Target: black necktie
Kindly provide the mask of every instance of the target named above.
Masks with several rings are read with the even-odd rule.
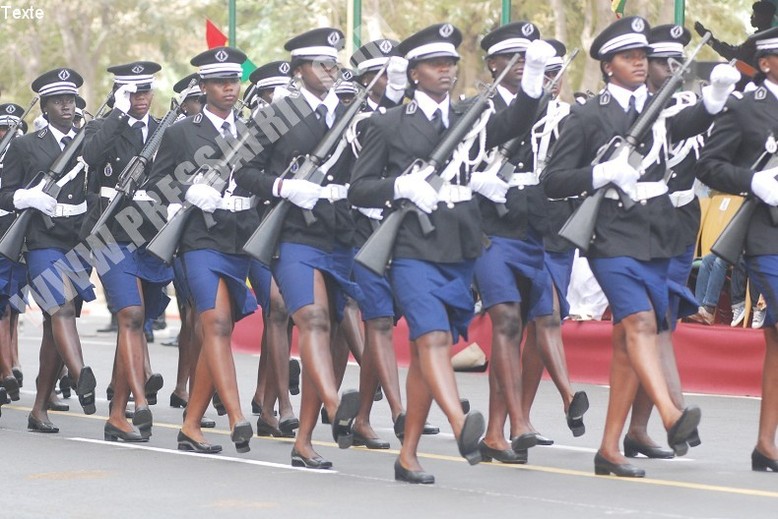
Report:
[[[132,126],[133,135],[133,139],[135,142],[140,147],[144,146],[143,130],[145,123],[141,121],[136,121]]]
[[[317,115],[317,119],[322,122],[325,129],[329,128],[326,117],[328,113],[328,110],[326,105],[322,103],[317,107],[315,111]]]
[[[629,101],[628,108],[627,112],[628,126],[631,127],[638,117],[639,114],[636,107],[636,96],[631,95]]]
[[[443,120],[442,116],[442,112],[440,107],[433,112],[433,116],[430,122],[431,122],[436,131],[439,136],[446,130]]]
[[[60,142],[62,146],[62,149],[66,148],[69,143],[73,140],[73,137],[66,135],[61,138]]]

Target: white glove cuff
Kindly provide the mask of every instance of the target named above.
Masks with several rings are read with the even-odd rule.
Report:
[[[734,86],[731,86],[725,90],[723,90],[712,85],[708,85],[702,88],[702,99],[707,112],[712,115],[718,114],[724,107],[730,93],[734,90]]]
[[[598,189],[606,185],[612,181],[608,176],[606,167],[603,162],[594,166],[592,172],[592,183],[594,189]]]
[[[545,67],[531,67],[525,66],[522,77],[521,84],[522,90],[530,97],[534,99],[540,98],[543,92],[543,85],[545,74]]]

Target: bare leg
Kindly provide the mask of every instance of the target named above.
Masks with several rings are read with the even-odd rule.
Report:
[[[49,420],[47,412],[49,397],[54,388],[55,381],[62,365],[60,357],[56,349],[51,328],[51,317],[44,313],[42,342],[39,354],[39,370],[36,385],[36,395],[31,411],[31,415],[38,420],[45,422]]]
[[[778,459],[778,450],[775,439],[778,426],[778,378],[774,376],[778,371],[778,331],[776,326],[765,328],[764,332],[766,347],[765,361],[763,367],[762,392],[757,449],[764,455],[773,460]]]
[[[416,343],[412,343],[410,364],[406,381],[407,403],[407,410],[403,441],[399,457],[400,463],[404,468],[413,471],[420,471],[422,468],[417,456],[419,444],[432,401],[432,396],[426,383],[420,367],[419,351]]]

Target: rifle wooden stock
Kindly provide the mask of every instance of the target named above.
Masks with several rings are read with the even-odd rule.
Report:
[[[616,153],[627,153],[631,165],[639,164],[639,155],[635,150],[652,127],[670,101],[677,88],[681,85],[684,75],[699,52],[712,35],[707,33],[681,66],[676,69],[666,80],[655,95],[651,97],[644,109],[630,128],[625,137],[616,136],[592,162],[593,166],[612,159]],[[636,204],[625,192],[611,183],[600,188],[583,202],[571,215],[558,234],[586,252],[592,240],[598,212],[606,191],[611,188],[615,188],[619,195],[622,206],[625,210],[629,210]]]
[[[138,155],[131,159],[119,175],[116,187],[116,194],[110,201],[91,230],[91,234],[96,234],[114,215],[125,200],[133,198],[139,186],[143,184],[146,168],[160,146],[165,130],[176,121],[181,112],[181,108],[174,98],[171,102],[172,107],[163,118]]]

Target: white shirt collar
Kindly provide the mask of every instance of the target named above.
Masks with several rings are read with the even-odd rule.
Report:
[[[449,126],[449,113],[450,99],[448,93],[441,103],[436,103],[429,95],[417,89],[414,94],[414,99],[417,103],[419,107],[429,120],[432,120],[434,112],[438,109],[440,109],[442,114],[442,119],[446,128]]]
[[[73,138],[76,134],[75,130],[72,127],[66,135],[51,125],[49,123],[48,128],[52,135],[56,140],[60,147],[60,148],[64,150],[64,146],[61,142],[62,138],[66,136]]]
[[[327,112],[326,121],[328,126],[331,127],[335,118],[335,111],[340,101],[332,88],[327,93],[324,99],[320,99],[306,88],[303,86],[299,89],[304,98],[315,112],[320,104],[324,104],[327,108]]]
[[[497,89],[498,92],[504,101],[506,105],[510,105],[511,102],[516,98],[516,94],[511,93],[507,88],[500,84],[498,84]]]
[[[202,112],[209,120],[213,125],[216,130],[221,134],[222,130],[222,125],[225,121],[229,123],[231,132],[233,137],[237,138],[237,128],[236,128],[234,112],[231,109],[229,112],[227,118],[223,119],[216,115],[208,109],[208,104],[203,108]]]
[[[368,96],[366,99],[367,103],[368,106],[371,111],[377,111],[379,106],[379,104],[375,102]]]
[[[135,123],[139,121],[145,123],[141,130],[143,135],[144,142],[147,140],[149,128],[149,115],[147,112],[142,119],[137,119],[132,116],[128,114],[128,119],[127,121],[129,126],[132,127]]]
[[[648,91],[645,83],[633,91],[617,85],[610,83],[606,86],[608,91],[624,110],[626,112],[629,107],[629,98],[634,95],[636,99],[635,102],[636,108],[638,112],[642,112],[644,106],[648,96]]]
[[[778,98],[778,84],[775,83],[768,79],[766,79],[763,83],[764,86],[777,98]]]

